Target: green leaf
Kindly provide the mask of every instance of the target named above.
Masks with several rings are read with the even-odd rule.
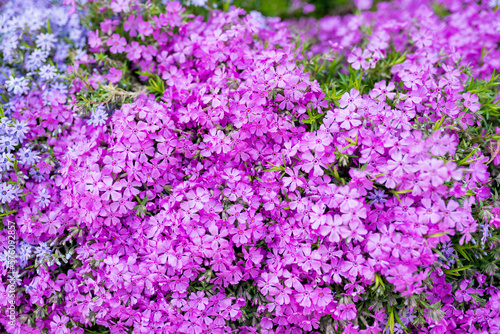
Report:
[[[50,19],[47,19],[47,32],[50,34],[52,34],[52,31],[50,23]]]
[[[149,77],[153,77],[156,75],[148,72],[135,71],[137,72],[135,73],[141,76]]]
[[[412,192],[414,190],[401,190],[397,191],[392,191],[393,194],[403,194]]]
[[[433,128],[434,131],[438,130],[441,126],[445,118],[445,116],[444,114],[438,122],[437,121]]]
[[[474,266],[472,265],[468,265],[466,266],[445,270],[444,271],[445,274],[450,275],[459,276],[461,275],[457,274],[458,272],[466,270]]]
[[[281,171],[284,171],[284,167],[278,166],[277,166],[264,170],[264,172]]]
[[[454,245],[456,250],[466,259],[469,261],[472,261],[472,259],[469,255],[464,247],[460,245]]]
[[[428,235],[424,235],[424,237],[428,238],[437,237],[443,236],[448,234],[450,232],[446,231],[444,232],[442,232]]]
[[[264,170],[264,172],[281,171],[285,172],[286,166],[281,166],[275,165],[269,162],[268,162],[272,167],[268,169]]]
[[[395,311],[394,310],[394,315],[397,322],[402,326],[405,331],[407,330],[407,326],[405,325],[404,324],[399,317],[397,312]]]
[[[17,210],[13,210],[11,211],[10,211],[0,214],[0,217],[4,217],[17,212]]]
[[[395,322],[394,313],[394,309],[391,307],[389,307],[389,314],[387,323],[385,328],[384,329],[384,333],[388,327],[389,329],[391,334],[394,334],[394,328]]]

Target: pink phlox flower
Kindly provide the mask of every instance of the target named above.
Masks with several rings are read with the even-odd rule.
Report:
[[[103,22],[100,23],[100,26],[102,33],[107,34],[110,32],[114,31],[119,22],[118,20],[114,20],[106,18]]]
[[[150,61],[156,56],[158,52],[156,48],[155,47],[151,45],[146,45],[148,46],[143,46],[142,53],[143,60]]]
[[[205,309],[209,303],[209,299],[206,297],[204,292],[203,291],[199,291],[195,293],[191,293],[191,294],[189,298],[191,301],[192,305],[196,307],[197,309],[201,311]]]
[[[300,252],[298,255],[300,260],[299,265],[304,271],[309,272],[309,270],[313,269],[317,271],[319,271],[321,267],[321,256],[316,250],[314,251],[311,250],[311,247],[307,246],[302,248],[301,248]]]
[[[243,205],[239,204],[238,204],[231,206],[227,211],[227,213],[231,216],[228,218],[228,222],[232,224],[237,220],[240,224],[244,224],[247,220],[248,216],[248,213],[244,209]]]
[[[88,42],[90,47],[93,48],[98,48],[102,45],[102,41],[100,37],[99,36],[99,30],[94,31],[96,32],[90,31],[89,33],[89,37]]]
[[[327,287],[325,288],[315,288],[312,294],[312,298],[313,304],[317,305],[320,307],[324,307],[328,305],[333,299],[333,295],[331,289]]]
[[[421,199],[421,206],[417,209],[417,213],[419,216],[419,221],[420,221],[425,224],[431,222],[432,224],[436,224],[441,218],[441,216],[438,205],[434,204],[432,200],[429,198],[425,198]]]
[[[265,295],[270,294],[274,294],[280,290],[277,289],[280,285],[278,278],[275,275],[268,273],[263,272],[260,276],[260,280],[257,281],[257,285],[259,286],[261,292]]]
[[[398,151],[391,155],[392,160],[388,160],[387,163],[387,169],[392,172],[395,176],[402,176],[405,172],[408,173],[412,171],[412,167],[409,163],[409,161],[408,157],[402,154],[400,154],[402,153]]]
[[[122,74],[122,72],[120,69],[112,68],[111,68],[108,75],[106,77],[109,82],[115,84],[119,82],[121,78]]]
[[[453,200],[449,200],[446,204],[443,199],[438,199],[437,205],[440,211],[441,217],[443,218],[443,222],[450,228],[454,228],[456,224],[460,222],[464,218],[464,214],[461,211],[457,210],[461,206]]]
[[[276,102],[280,102],[279,103],[278,107],[283,110],[292,110],[294,106],[293,102],[291,100],[288,96],[284,96],[278,93],[276,96]]]
[[[467,92],[461,95],[464,99],[464,106],[473,112],[477,112],[480,108],[481,104],[477,101],[479,101],[479,98],[474,94],[469,93],[471,92]]]
[[[123,25],[124,31],[128,31],[130,36],[133,37],[137,36],[137,32],[138,24],[143,21],[143,17],[138,15],[136,18],[135,14],[133,14],[128,17],[127,21],[125,21]]]
[[[99,189],[98,185],[101,179],[101,173],[96,171],[92,171],[87,174],[87,175],[84,180],[86,184],[85,189],[93,194],[98,194]]]
[[[387,97],[391,100],[393,100],[396,95],[396,93],[392,93],[392,92],[395,88],[395,86],[393,82],[389,82],[389,84],[388,85],[384,79],[383,81],[377,82],[374,87],[375,88],[371,90],[369,94],[371,98],[377,98],[381,101],[384,101]]]
[[[326,146],[330,145],[332,141],[332,137],[329,133],[325,131],[320,130],[316,132],[314,136],[311,136],[308,143],[311,150],[319,152],[324,152]]]
[[[129,11],[130,1],[131,0],[113,0],[110,5],[110,7],[115,13],[119,13],[122,12],[126,13]]]
[[[318,203],[313,205],[309,214],[310,221],[312,222],[311,227],[311,228],[315,230],[319,228],[326,223],[326,215],[324,214],[325,210],[325,205],[321,203],[322,204]]]
[[[147,137],[147,133],[144,131],[147,131],[148,127],[146,123],[141,121],[137,122],[139,123],[133,123],[129,126],[125,128],[123,133],[128,139],[132,144],[135,143],[142,141]]]
[[[300,78],[297,76],[292,76],[288,78],[287,82],[287,86],[285,89],[285,96],[289,97],[295,102],[299,101],[304,95],[303,90],[304,92],[307,88],[307,84],[304,82],[299,82]]]
[[[114,184],[113,178],[107,176],[102,178],[102,181],[98,183],[99,189],[104,193],[100,195],[102,199],[108,201],[110,198],[114,201],[118,201],[121,197],[122,196],[120,191],[122,188],[122,183],[120,182],[115,182]]]
[[[386,235],[383,235],[379,233],[372,233],[368,238],[366,245],[366,250],[370,255],[372,258],[381,257],[385,254],[387,254],[392,250],[388,243],[389,239]]]
[[[113,173],[117,174],[121,172],[125,167],[125,163],[123,160],[107,155],[103,160],[103,162],[105,166],[103,170],[104,173],[107,174]]]
[[[138,33],[144,36],[148,36],[152,34],[153,34],[153,30],[151,22],[145,21],[141,21],[143,22],[139,22],[137,28]]]
[[[283,277],[285,277],[285,281],[284,282],[285,286],[289,287],[293,287],[294,289],[298,291],[302,289],[303,291],[303,286],[298,276],[293,272],[291,272],[287,270],[286,269],[283,273]]]
[[[119,214],[124,215],[128,213],[132,210],[133,210],[137,203],[129,200],[123,197],[122,197],[117,200],[117,201],[110,204],[109,206],[111,210],[118,213]]]
[[[353,111],[358,107],[360,106],[363,100],[359,93],[360,92],[353,88],[349,92],[345,92],[342,96],[339,101],[339,106],[344,109],[344,108],[348,111]]]
[[[300,306],[306,307],[310,307],[312,304],[311,297],[312,299],[312,293],[313,291],[310,285],[303,286],[301,285],[296,288],[297,292],[294,295],[295,300],[299,303]]]
[[[290,175],[288,176],[283,177],[283,186],[288,187],[290,191],[295,191],[297,187],[301,187],[305,186],[305,180],[304,178],[299,176],[299,167],[295,167],[291,168],[287,167],[285,170],[286,175]]]
[[[432,159],[424,162],[422,167],[419,167],[421,171],[421,176],[424,181],[431,181],[432,186],[436,187],[444,183],[444,182],[448,177],[448,173],[447,169],[444,165],[443,161],[439,159]]]
[[[127,44],[126,39],[118,34],[113,34],[112,37],[107,40],[106,45],[110,47],[110,52],[113,53],[121,53],[125,51],[125,47]]]
[[[196,209],[197,211],[201,210],[204,206],[209,200],[210,199],[210,195],[206,189],[199,187],[195,189],[197,190],[190,190],[186,195],[187,200],[190,207]]]
[[[365,70],[369,68],[370,64],[366,61],[371,57],[372,53],[367,49],[363,50],[359,47],[356,47],[349,55],[347,59],[348,63],[350,63],[353,69],[358,70],[361,68],[365,69]]]
[[[241,180],[241,174],[237,169],[231,168],[226,168],[222,174],[222,178],[228,181],[228,183],[233,183],[237,182]]]
[[[58,315],[54,315],[50,324],[51,329],[54,334],[65,334],[70,333],[70,329],[66,327],[66,325],[69,321],[68,317],[64,315],[60,316]]]
[[[210,235],[206,234],[203,238],[205,242],[211,243],[211,247],[213,250],[217,250],[219,248],[226,248],[228,244],[228,242],[225,238],[229,234],[227,229],[222,227],[219,231],[219,228],[215,225],[213,225],[208,228]]]
[[[340,227],[344,224],[340,215],[334,215],[332,218],[332,215],[326,214],[325,217],[325,224],[320,227],[320,234],[323,236],[328,237],[328,241],[337,243],[340,242]]]
[[[132,41],[131,44],[126,46],[125,51],[127,54],[127,59],[128,59],[132,61],[138,61],[141,57],[142,52],[144,47],[141,45],[136,41]]]
[[[322,153],[315,152],[314,156],[310,151],[306,152],[302,155],[303,163],[301,166],[302,170],[303,170],[308,173],[313,169],[313,175],[316,176],[322,176],[324,173],[323,168],[324,168],[328,167],[322,162]]]

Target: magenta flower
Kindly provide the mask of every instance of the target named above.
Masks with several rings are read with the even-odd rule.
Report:
[[[324,173],[323,168],[326,168],[326,166],[322,161],[321,156],[322,158],[322,154],[316,152],[314,156],[309,152],[307,152],[303,154],[304,163],[301,165],[301,169],[308,173],[313,169],[313,175],[316,176],[322,176]]]
[[[99,30],[94,31],[96,32],[90,31],[89,33],[89,37],[88,41],[89,45],[93,48],[97,48],[101,47],[102,43],[102,41],[99,36]]]
[[[314,137],[312,135],[309,141],[309,148],[314,151],[320,152],[324,151],[326,146],[331,145],[329,144],[333,141],[331,136],[328,132],[324,131],[318,131]]]
[[[477,101],[479,101],[479,98],[474,94],[469,93],[471,92],[467,92],[461,95],[464,99],[464,106],[473,112],[477,112],[480,108],[481,104]]]
[[[391,100],[393,100],[396,95],[396,93],[392,93],[392,92],[395,88],[395,84],[391,82],[390,81],[388,85],[385,80],[376,83],[374,89],[370,91],[370,96],[373,98],[378,98],[383,101],[387,98]]]
[[[209,299],[205,297],[205,293],[203,291],[199,291],[195,293],[193,293],[191,294],[189,298],[190,298],[197,309],[201,311],[205,309],[209,302]]]
[[[125,167],[125,163],[120,159],[107,155],[103,160],[103,162],[105,166],[103,170],[104,173],[107,174],[113,173],[117,174],[122,171]]]
[[[343,224],[342,217],[341,219],[340,215],[336,215],[333,217],[330,215],[325,215],[325,224],[320,227],[320,233],[321,235],[326,237],[327,236],[329,241],[333,243],[333,242],[338,243],[336,242],[340,242],[340,228]]]
[[[343,94],[339,101],[339,106],[342,108],[346,108],[347,111],[354,111],[357,107],[361,106],[361,104],[363,100],[360,95],[358,91],[353,88],[350,92],[347,92]]]
[[[357,47],[351,53],[348,57],[347,61],[351,64],[352,68],[358,70],[362,67],[363,69],[367,69],[369,67],[369,63],[366,60],[371,57],[371,53],[368,49],[362,50],[361,48]]]
[[[363,123],[359,120],[359,116],[358,114],[353,112],[348,109],[343,109],[345,110],[339,110],[338,115],[336,118],[337,122],[341,122],[340,127],[344,129],[349,130],[362,124]]]
[[[153,33],[153,29],[151,23],[142,21],[143,22],[139,22],[138,25],[137,29],[138,33],[144,36],[148,36],[152,34]]]
[[[143,59],[147,61],[151,61],[157,54],[158,53],[157,49],[153,46],[152,45],[148,45],[142,48],[142,55]]]
[[[305,247],[301,249],[301,253],[298,254],[302,260],[300,264],[299,265],[305,272],[309,272],[310,269],[313,269],[317,271],[321,268],[321,255],[316,251],[312,251],[310,247]]]
[[[307,86],[305,82],[299,82],[300,78],[296,76],[292,76],[287,79],[287,86],[285,90],[285,92],[286,96],[291,98],[293,101],[297,101],[301,98],[302,98],[304,94],[303,91],[307,89]]]
[[[283,177],[283,184],[285,187],[289,187],[290,191],[295,191],[296,187],[301,187],[305,185],[304,178],[300,177],[299,174],[299,167],[294,167],[293,169],[287,168],[286,168],[285,172],[291,176],[285,177]]]
[[[143,22],[143,20],[142,16],[138,15],[137,17],[133,14],[128,17],[128,18],[123,25],[123,30],[129,32],[130,37],[134,37],[137,36],[137,32],[138,24],[142,22]]]
[[[241,224],[237,227],[239,228],[233,228],[229,230],[230,234],[233,234],[232,241],[238,246],[240,246],[247,243],[250,239],[252,234],[251,230],[246,229],[245,224]]]
[[[332,292],[330,288],[318,288],[314,290],[312,294],[312,298],[313,304],[323,307],[327,306],[333,299],[333,297]]]
[[[450,228],[454,228],[456,223],[459,223],[464,217],[462,213],[458,211],[459,205],[456,201],[450,200],[446,203],[440,198],[437,205],[440,211],[441,217],[443,218],[443,222]]]
[[[186,194],[186,197],[191,208],[193,208],[197,210],[201,210],[204,206],[204,204],[208,202],[210,197],[207,191],[203,188],[196,188],[196,190],[195,191],[191,190]]]
[[[136,143],[144,140],[147,136],[146,132],[147,128],[147,124],[141,121],[131,126],[124,129],[123,135],[127,137],[131,144]]]
[[[104,192],[104,193],[100,195],[103,200],[110,200],[110,196],[113,201],[118,201],[121,197],[121,193],[119,192],[122,188],[122,186],[121,182],[118,182],[114,183],[113,178],[109,177],[104,177],[101,182],[100,181],[98,185],[100,190]]]
[[[341,268],[343,272],[348,274],[351,278],[355,279],[357,276],[361,274],[363,268],[363,264],[366,260],[365,259],[362,255],[358,255],[356,256],[351,253],[350,253],[346,256],[349,261],[345,261],[342,263]]]
[[[126,40],[125,38],[120,36],[119,34],[113,34],[112,37],[107,40],[106,45],[110,47],[110,52],[114,54],[115,53],[121,53],[125,51],[125,46],[127,45]]]
[[[19,286],[15,300],[20,318],[33,319],[31,327],[21,322],[13,327],[0,315],[8,332],[59,331],[83,334],[83,327],[98,324],[113,333],[158,331],[196,334],[231,330],[243,333],[317,331],[376,333],[384,331],[390,310],[371,307],[375,294],[382,300],[393,294],[392,309],[415,332],[497,331],[498,289],[478,269],[494,277],[495,263],[476,264],[495,257],[500,213],[494,202],[498,156],[497,119],[477,114],[480,107],[477,86],[495,103],[496,85],[483,86],[476,78],[487,78],[499,65],[498,36],[491,27],[498,21],[494,9],[474,2],[439,1],[446,18],[436,14],[433,3],[414,0],[379,3],[374,11],[331,17],[283,22],[233,7],[195,16],[192,8],[205,0],[194,0],[187,8],[177,1],[149,1],[113,0],[81,3],[83,9],[69,20],[50,20],[51,32],[26,24],[35,42],[21,45],[4,40],[2,71],[12,75],[3,79],[5,108],[0,124],[0,166],[3,178],[0,187],[4,226],[0,238],[7,245],[10,222],[16,225],[15,253],[23,274],[7,271],[10,252],[0,251],[4,276]],[[80,107],[109,88],[112,92],[105,104],[91,107],[90,119],[81,116]],[[80,43],[81,18],[100,23],[102,29],[88,33],[88,46]],[[423,299],[421,305],[442,305],[443,318],[425,306],[409,309],[403,301],[415,295]],[[19,25],[3,24],[6,36],[25,32]],[[304,50],[289,29],[293,28],[307,44]],[[20,51],[25,55],[23,66],[11,62]],[[474,265],[466,271],[453,271],[460,262]],[[75,62],[64,76],[60,71],[71,59]],[[51,1],[46,13],[60,12]],[[301,122],[314,114],[315,124]],[[7,300],[7,289],[0,286],[0,294]],[[477,249],[482,257],[468,261]],[[332,316],[332,325],[319,323]],[[471,244],[458,249],[452,243]],[[112,18],[96,16],[115,12]]]
[[[308,285],[304,286],[300,285],[296,289],[298,293],[294,294],[295,299],[299,304],[301,306],[306,307],[310,307],[312,304],[313,292],[312,288]]]
[[[112,20],[107,18],[102,22],[100,23],[100,27],[102,32],[105,34],[106,34],[115,30],[116,26],[119,22],[118,20]]]
[[[387,236],[379,234],[380,233],[374,233],[369,236],[368,239],[366,246],[366,249],[372,257],[380,257],[385,254],[390,253],[391,249],[388,242],[389,238]]]
[[[122,72],[120,69],[112,68],[111,68],[109,73],[106,77],[108,81],[114,84],[118,83],[120,80],[122,76]]]
[[[130,0],[112,0],[111,5],[110,3],[110,8],[116,13],[124,12],[125,13],[129,11],[129,8]]]
[[[124,51],[127,53],[127,59],[128,59],[132,61],[136,61],[140,59],[143,50],[143,46],[141,45],[136,41],[132,41],[131,44],[126,46]]]
[[[219,248],[225,248],[229,244],[228,242],[225,238],[229,233],[227,229],[228,228],[221,228],[219,229],[216,225],[212,225],[208,228],[210,235],[208,235],[208,234],[204,236],[204,241],[208,243],[210,243],[211,247],[212,250],[216,250]]]
[[[66,323],[68,323],[69,319],[68,317],[64,315],[60,316],[55,314],[50,324],[51,329],[54,334],[65,334],[70,333],[70,329],[66,327]]]
[[[356,316],[357,311],[355,305],[353,304],[347,304],[349,305],[345,305],[341,308],[342,312],[340,318],[342,320],[351,320],[355,318]]]
[[[44,214],[39,218],[41,222],[45,223],[47,229],[46,229],[49,234],[55,235],[57,231],[61,226],[61,222],[58,218],[59,212],[55,211],[51,211],[48,215]]]
[[[122,197],[115,201],[116,202],[110,204],[109,207],[112,211],[122,215],[126,214],[131,210],[138,204],[134,202],[126,199],[127,198]],[[110,217],[111,220],[114,217]]]
[[[277,102],[280,102],[278,106],[279,106],[280,109],[285,110],[292,110],[294,106],[293,102],[292,101],[289,97],[281,95],[282,94],[277,94],[276,99]]]
[[[279,290],[276,288],[280,286],[280,284],[278,278],[274,275],[266,273],[262,273],[261,275],[261,279],[257,282],[257,286],[259,286],[260,290],[264,295],[277,293]]]

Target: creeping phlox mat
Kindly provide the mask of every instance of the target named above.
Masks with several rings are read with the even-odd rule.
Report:
[[[121,333],[363,334],[384,333],[500,333],[500,197],[500,96],[500,13],[498,1],[418,0],[331,2],[332,15],[317,18],[313,2],[289,1],[285,12],[279,0],[263,4],[249,0],[246,11],[226,1],[92,0],[12,0],[0,6],[0,333]],[[262,15],[259,6],[268,13],[275,4],[283,18]]]

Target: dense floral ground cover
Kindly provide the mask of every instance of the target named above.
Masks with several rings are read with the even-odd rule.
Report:
[[[499,120],[500,16],[497,2],[400,0],[388,2],[355,1],[360,11],[342,16],[281,20],[246,11],[225,3],[112,0],[65,2],[12,0],[1,7],[0,132],[2,180],[0,194],[3,224],[0,231],[1,269],[0,328],[9,333],[429,333],[500,333],[499,246],[500,124]],[[293,2],[306,13],[312,9],[306,2]]]

